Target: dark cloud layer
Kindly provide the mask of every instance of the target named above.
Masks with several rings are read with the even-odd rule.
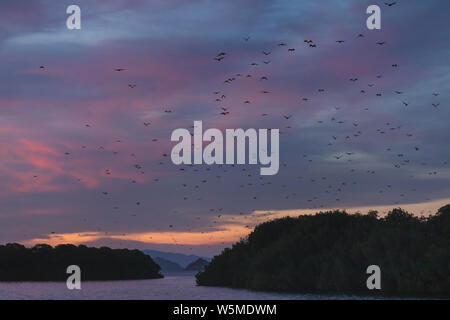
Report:
[[[0,6],[2,29],[0,36],[1,81],[0,92],[0,242],[44,239],[52,234],[103,233],[105,238],[92,242],[120,246],[156,247],[182,251],[197,250],[211,254],[223,247],[226,241],[210,239],[210,244],[180,246],[190,233],[207,234],[230,225],[252,227],[255,221],[247,216],[254,211],[359,207],[419,203],[448,198],[450,189],[450,152],[448,147],[450,26],[448,1],[400,1],[393,7],[382,6],[382,30],[370,32],[365,26],[367,1],[166,1],[77,1],[82,10],[82,30],[70,31],[65,28],[65,9],[70,1],[1,1]],[[279,175],[260,177],[259,166],[184,166],[182,170],[170,162],[170,133],[178,127],[190,128],[195,120],[202,120],[205,128],[280,128],[280,170]],[[173,243],[155,243],[134,238],[118,240],[107,235],[173,233]],[[221,51],[228,53],[222,62],[213,59]],[[309,48],[304,39],[313,39],[318,48]],[[222,116],[220,107],[226,107],[230,114]],[[230,77],[237,78],[230,85],[223,82]]]

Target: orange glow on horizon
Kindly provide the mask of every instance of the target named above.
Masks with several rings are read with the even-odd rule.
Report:
[[[85,232],[71,233],[49,234],[42,238],[35,238],[21,242],[25,245],[30,246],[46,243],[53,246],[61,244],[75,244],[73,245],[83,244],[103,239],[109,239],[129,241],[134,241],[151,244],[172,244],[195,245],[207,245],[234,242],[238,241],[249,234],[250,229],[239,225],[222,225],[219,230],[204,232],[176,232],[148,232],[138,233],[118,234],[102,232]]]
[[[99,240],[113,240],[132,241],[149,244],[190,245],[216,245],[226,243],[234,243],[247,236],[254,229],[251,227],[263,222],[275,219],[289,216],[294,217],[301,215],[309,215],[321,211],[333,210],[333,208],[324,208],[320,209],[265,210],[258,210],[246,215],[223,215],[221,219],[222,224],[217,224],[212,231],[174,231],[152,232],[119,233],[97,232],[86,231],[74,233],[62,233],[48,234],[40,238],[35,238],[22,241],[24,245],[31,246],[44,243],[54,246],[61,244],[75,244],[73,245],[86,244]],[[396,207],[400,207],[418,216],[437,212],[440,207],[450,203],[450,199],[446,198],[430,202],[411,204],[406,204],[343,208],[349,213],[354,213],[359,212],[364,214],[371,210],[376,210],[382,215],[388,211]]]

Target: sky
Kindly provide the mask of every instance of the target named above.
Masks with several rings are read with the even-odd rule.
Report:
[[[244,237],[260,222],[288,215],[310,214],[327,209],[345,209],[352,212],[376,209],[385,214],[389,209],[401,206],[418,215],[427,215],[450,202],[449,100],[450,2],[446,0],[402,0],[389,7],[380,1],[351,0],[321,1],[180,1],[111,0],[107,1],[66,0],[3,0],[0,7],[0,243],[17,242],[30,246],[39,243],[59,244],[66,243],[163,250],[212,256]],[[170,156],[174,143],[169,138],[176,128],[192,129],[194,121],[203,121],[203,129],[268,128],[280,130],[280,170],[276,176],[260,176],[259,165],[173,165]],[[71,3],[81,7],[81,30],[68,30],[66,9]],[[381,30],[368,30],[366,8],[377,3],[381,9]],[[305,40],[311,40],[317,46],[312,48]]]

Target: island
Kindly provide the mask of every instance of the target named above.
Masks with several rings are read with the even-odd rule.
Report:
[[[187,271],[203,271],[206,266],[209,262],[206,260],[202,258],[198,258],[198,259],[189,264],[185,269]]]
[[[15,243],[10,243],[5,245],[0,245],[0,281],[66,281],[69,276],[66,272],[69,265],[76,265],[80,267],[82,281],[127,280],[151,279],[164,277],[160,274],[160,266],[155,263],[151,257],[138,250],[120,249],[113,249],[106,247],[96,248],[83,245],[76,246],[69,244],[59,245],[54,247],[44,244],[38,244],[31,248]]]
[[[377,211],[371,211],[366,214],[350,214],[338,210],[278,219],[258,225],[249,236],[229,248],[224,249],[220,255],[214,257],[204,270],[196,275],[197,284],[201,286],[216,286],[278,292],[359,295],[370,295],[418,297],[450,296],[450,204],[439,209],[437,213],[427,217],[417,217],[400,208],[393,209],[386,215],[379,217]],[[367,268],[372,265],[378,266],[381,272],[381,290],[369,290],[366,281],[371,276],[367,272]]]

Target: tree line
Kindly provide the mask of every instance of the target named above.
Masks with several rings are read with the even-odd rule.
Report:
[[[143,279],[162,278],[159,266],[149,256],[138,250],[118,249],[113,249],[106,247],[96,248],[83,245],[76,246],[69,244],[59,245],[55,247],[44,244],[38,244],[31,248],[15,243],[11,243],[4,245],[0,245],[0,281],[65,281],[69,275],[66,272],[68,265],[78,265],[81,270],[81,280],[122,280]]]
[[[394,209],[383,217],[378,217],[377,211],[371,211],[367,214],[349,214],[344,211],[330,211],[296,217],[287,217],[260,224],[254,230],[248,237],[226,249],[206,266],[205,270],[196,275],[198,285],[209,286],[222,286],[247,289],[298,293],[369,294],[408,296],[450,296],[450,204],[439,209],[437,213],[425,218],[415,216],[400,208]],[[367,277],[366,268],[370,265],[378,265],[381,270],[381,290],[368,290],[366,284]]]

